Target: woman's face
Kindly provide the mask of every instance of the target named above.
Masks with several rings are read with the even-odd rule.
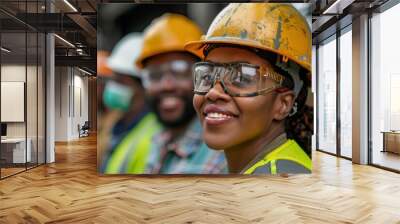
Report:
[[[277,100],[278,93],[274,92],[252,97],[232,97],[224,93],[221,83],[217,82],[213,88],[205,95],[195,95],[193,101],[194,107],[201,121],[203,128],[203,137],[208,146],[215,149],[227,149],[251,142],[267,134],[274,119],[280,119],[280,115],[282,111],[282,106]],[[227,47],[220,47],[212,50],[206,58],[206,61],[218,63],[225,63],[244,62],[255,65],[271,67],[269,63],[255,54],[244,49]],[[272,80],[268,80],[271,86],[275,84]]]

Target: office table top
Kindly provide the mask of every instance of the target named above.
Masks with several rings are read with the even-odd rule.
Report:
[[[25,140],[25,138],[2,138],[1,141],[1,143],[17,143],[24,142]],[[27,140],[29,141],[29,137]]]
[[[384,134],[386,133],[391,134],[400,134],[400,131],[381,131],[381,133],[385,133]]]

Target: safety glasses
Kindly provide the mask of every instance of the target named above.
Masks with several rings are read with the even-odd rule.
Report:
[[[164,78],[168,78],[173,80],[178,83],[182,82],[187,83],[188,81],[192,83],[191,68],[191,63],[183,60],[177,60],[165,63],[161,65],[157,66],[150,66],[144,69],[143,70],[143,82],[146,87],[152,84],[160,84]]]
[[[285,78],[281,75],[268,68],[241,62],[235,63],[223,63],[199,62],[194,64],[193,68],[194,80],[194,90],[195,94],[203,95],[207,94],[217,81],[219,81],[225,93],[233,97],[251,97],[268,93],[282,87]],[[273,84],[268,80],[274,80]]]

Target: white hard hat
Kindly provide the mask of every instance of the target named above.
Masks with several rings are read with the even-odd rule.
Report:
[[[139,71],[135,64],[136,59],[141,51],[142,43],[142,34],[138,33],[131,33],[122,38],[116,45],[112,51],[111,55],[107,61],[108,66],[115,72],[122,74],[130,75],[135,77],[140,78]]]

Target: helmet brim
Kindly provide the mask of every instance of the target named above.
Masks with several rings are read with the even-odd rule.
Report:
[[[223,44],[236,45],[255,48],[258,49],[267,51],[280,55],[285,56],[289,59],[295,62],[302,67],[308,71],[311,72],[311,65],[291,56],[282,54],[279,50],[261,45],[258,42],[244,39],[228,37],[223,37],[219,38],[215,38],[208,40],[193,41],[186,44],[184,48],[187,51],[197,56],[203,60],[205,60],[204,59],[206,55],[204,55],[204,49],[207,45],[212,44]]]

